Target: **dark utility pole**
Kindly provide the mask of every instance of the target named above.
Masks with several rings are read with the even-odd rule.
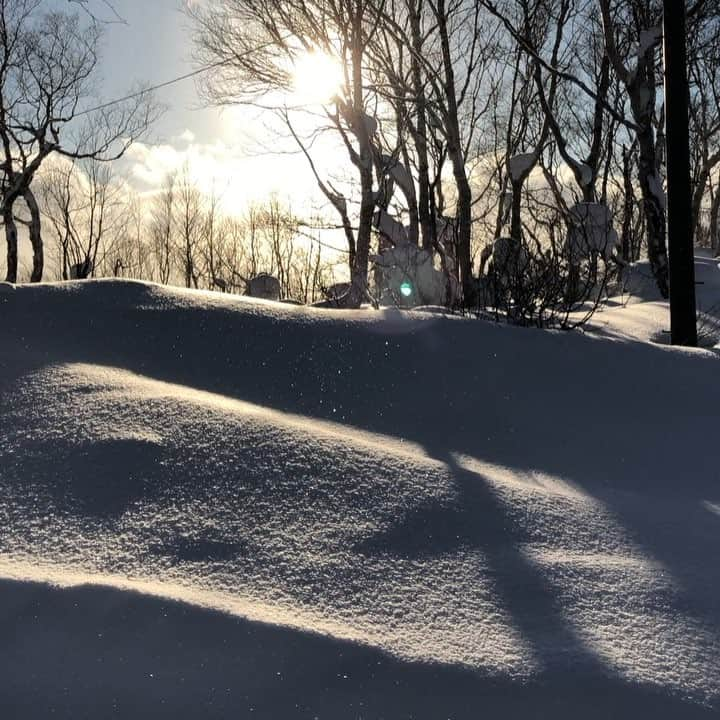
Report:
[[[690,101],[687,68],[685,0],[664,0],[663,4],[666,137],[667,157],[669,264],[671,338],[672,345],[697,346],[694,263],[691,199],[688,111]]]

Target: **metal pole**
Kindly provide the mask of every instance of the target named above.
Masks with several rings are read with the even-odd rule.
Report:
[[[694,248],[693,243],[688,110],[690,101],[687,72],[685,0],[663,0],[665,103],[667,157],[669,264],[671,339],[672,345],[697,346],[694,262]]]

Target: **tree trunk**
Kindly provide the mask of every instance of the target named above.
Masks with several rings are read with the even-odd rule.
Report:
[[[367,295],[367,283],[372,222],[375,204],[375,196],[373,190],[373,170],[371,150],[369,140],[366,133],[361,131],[359,135],[360,159],[361,200],[354,261],[351,270],[350,306],[357,307],[364,301]]]
[[[458,192],[456,212],[457,226],[458,266],[463,293],[466,302],[472,303],[473,290],[472,283],[471,236],[472,228],[472,195],[470,185],[467,176],[462,152],[458,147],[457,152],[453,148],[451,157],[453,168],[453,173]]]
[[[414,185],[408,191],[402,190],[408,206],[409,224],[409,230],[408,234],[410,242],[415,245],[420,245],[420,235],[419,212],[418,201]],[[403,142],[401,149],[404,167],[409,170],[411,167],[410,158],[406,142]]]
[[[718,188],[712,200],[710,216],[710,225],[709,229],[711,241],[711,246],[713,249],[715,257],[720,256],[720,229],[719,225],[720,219],[720,188]]]
[[[646,224],[648,260],[662,298],[669,298],[668,260],[666,242],[666,224],[665,201],[660,177],[657,173],[658,159],[653,127],[653,120],[655,108],[655,84],[654,69],[651,59],[640,63],[635,80],[628,88],[634,118],[638,127],[636,134],[639,148],[638,177],[642,195]]]
[[[518,243],[522,242],[521,196],[521,194],[524,178],[520,180],[511,180],[511,189],[512,195],[510,219],[510,237]]]
[[[410,16],[413,50],[411,57],[411,66],[415,96],[417,116],[416,131],[414,135],[418,165],[418,213],[421,235],[422,248],[427,251],[432,252],[434,245],[434,239],[432,231],[433,224],[430,218],[430,186],[427,139],[426,99],[418,57],[422,54],[422,40],[420,24],[421,2],[416,6],[413,0]]]
[[[652,128],[643,127],[638,130],[638,138],[640,150],[638,168],[638,178],[643,198],[643,202],[646,224],[648,259],[659,290],[663,298],[669,298],[668,269],[668,261],[665,237],[665,211],[663,199],[661,195],[662,187],[655,169],[655,150],[652,134]]]
[[[29,237],[33,251],[33,267],[30,282],[41,282],[44,268],[44,258],[43,245],[41,231],[41,219],[38,204],[32,191],[28,186],[23,193],[23,197],[26,203],[30,213]]]
[[[665,236],[665,210],[660,179],[657,173],[658,158],[654,134],[654,124],[656,93],[655,62],[655,44],[651,43],[644,47],[642,54],[636,57],[636,65],[631,72],[625,65],[615,41],[615,28],[609,0],[600,0],[600,4],[607,55],[629,96],[633,119],[637,127],[636,136],[639,146],[638,177],[642,193],[646,230],[649,262],[658,287],[663,298],[669,297],[668,261]],[[638,21],[641,26],[649,27],[648,3],[633,3],[633,9],[638,11]]]
[[[597,198],[596,185],[601,157],[604,123],[604,105],[607,101],[610,84],[610,59],[604,52],[601,62],[600,74],[597,85],[597,95],[594,108],[592,137],[590,151],[586,159],[586,163],[592,172],[592,182],[582,186],[583,202],[595,202]],[[606,166],[606,178],[609,161]],[[605,181],[602,186],[605,187]]]
[[[663,53],[665,104],[666,161],[668,186],[668,227],[670,314],[671,341],[673,345],[697,347],[697,329],[693,229],[692,189],[690,175],[690,156],[688,108],[690,99],[687,71],[686,27],[685,2],[670,3],[666,1],[664,5],[663,22],[664,49]]]
[[[633,221],[633,212],[635,204],[635,199],[634,190],[632,182],[632,157],[633,147],[628,148],[623,147],[622,157],[623,159],[623,185],[624,191],[623,214],[621,236],[621,256],[624,262],[629,262],[634,261],[632,237]]]
[[[17,227],[13,215],[12,206],[6,206],[3,212],[3,221],[5,229],[7,248],[7,265],[6,282],[17,283],[18,253],[18,238]]]
[[[69,267],[68,244],[68,240],[67,235],[62,243],[62,279],[66,282],[69,278]]]
[[[458,253],[457,257],[460,280],[465,305],[474,303],[474,290],[472,280],[471,246],[472,202],[472,193],[467,176],[459,123],[454,70],[450,49],[445,2],[438,0],[436,14],[441,43],[444,71],[444,89],[447,106],[446,131],[447,135],[447,152],[453,167],[453,174],[457,189],[456,218]]]
[[[362,69],[363,53],[362,36],[362,5],[358,3],[353,21],[353,37],[352,66],[354,133],[358,143],[357,165],[360,177],[361,200],[356,241],[356,253],[351,272],[351,286],[348,300],[350,305],[357,307],[367,296],[367,282],[372,222],[375,206],[375,195],[373,191],[373,158],[372,145],[368,125],[365,121],[364,95]]]

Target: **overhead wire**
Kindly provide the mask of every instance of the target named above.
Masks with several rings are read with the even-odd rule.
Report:
[[[270,41],[243,52],[234,54],[233,57],[224,59],[201,67],[187,73],[142,89],[119,98],[108,101],[94,107],[85,109],[77,113],[76,116],[81,116],[102,110],[117,104],[140,97],[199,75],[221,66],[227,65],[232,63],[254,53],[276,44],[276,41]]]
[[[82,116],[105,109],[114,105],[146,95],[160,89],[167,87],[196,76],[222,65],[228,64],[231,60],[224,60],[192,71],[185,74],[143,89],[119,98],[114,99],[93,107],[78,112],[75,116]]]

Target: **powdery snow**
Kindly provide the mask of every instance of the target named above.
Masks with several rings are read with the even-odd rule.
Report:
[[[645,30],[640,31],[639,38],[639,44],[636,56],[641,57],[660,42],[662,38],[662,27],[658,25]]]
[[[591,184],[593,179],[593,171],[587,164],[583,163],[579,163],[579,168],[581,176],[581,182],[583,186],[587,186]]]
[[[665,344],[670,342],[670,322],[667,302],[662,300],[647,260],[630,265],[623,272],[623,293],[613,297],[592,317],[591,326],[593,331],[607,336]],[[696,250],[695,265],[696,297],[699,343],[704,348],[720,350],[720,258],[713,258],[709,250]]]
[[[512,181],[519,181],[537,161],[537,153],[521,153],[510,158],[508,162],[508,168]]]
[[[0,388],[4,427],[0,439],[0,566],[4,653],[0,657],[2,717],[77,717],[453,718],[714,717],[720,707],[720,496],[717,472],[718,356],[710,351],[675,350],[648,342],[639,330],[668,308],[642,292],[596,315],[596,334],[544,332],[421,313],[325,311],[132,282],[102,281],[22,286],[0,297]],[[708,298],[720,288],[716,262],[700,257]]]

